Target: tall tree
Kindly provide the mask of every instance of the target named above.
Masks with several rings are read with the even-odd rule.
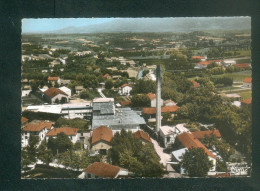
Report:
[[[192,148],[188,150],[187,150],[183,156],[182,157],[181,165],[186,171],[190,177],[205,177],[212,166],[212,162],[209,159],[207,155],[202,148]]]

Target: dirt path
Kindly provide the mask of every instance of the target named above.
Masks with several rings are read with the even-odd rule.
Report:
[[[171,155],[163,152],[163,148],[159,146],[159,145],[156,140],[151,139],[154,146],[156,152],[159,156],[161,160],[159,161],[165,166],[166,166],[166,162],[170,161],[171,159]]]

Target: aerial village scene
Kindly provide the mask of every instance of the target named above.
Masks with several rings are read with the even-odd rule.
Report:
[[[64,19],[22,19],[22,39],[21,108],[21,178],[78,178],[82,179],[105,178],[136,178],[145,177],[168,178],[211,177],[233,177],[250,176],[251,168],[251,96],[252,92],[251,55],[251,32],[250,17],[201,17],[196,18],[108,18]]]

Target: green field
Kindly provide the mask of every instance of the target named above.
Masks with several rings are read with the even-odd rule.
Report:
[[[235,51],[237,53],[236,57],[242,57],[247,56],[251,56],[251,50],[239,50]],[[227,51],[227,53],[234,53],[234,51]]]
[[[251,90],[247,90],[247,91],[240,92],[236,92],[240,94],[242,101],[244,99],[248,99],[252,97],[252,91]]]
[[[242,82],[245,77],[251,77],[252,73],[251,75],[251,70],[245,70],[247,71],[237,72],[231,73],[227,73],[219,75],[214,75],[214,77],[228,77],[233,79],[233,81],[235,81]]]

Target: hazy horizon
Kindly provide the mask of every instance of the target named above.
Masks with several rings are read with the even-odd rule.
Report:
[[[40,19],[22,19],[22,34],[39,34],[43,33],[58,34],[87,33],[91,33],[128,32],[190,32],[204,30],[251,30],[251,17],[185,17],[171,18],[166,18],[80,18]]]

